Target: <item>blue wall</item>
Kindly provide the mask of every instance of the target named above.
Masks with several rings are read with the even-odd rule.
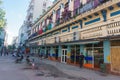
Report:
[[[83,53],[85,56],[85,50],[84,52],[85,45],[80,45],[80,53]]]
[[[105,40],[103,43],[104,53],[104,63],[110,63],[109,59],[108,61],[108,56],[110,56],[110,41],[109,40]]]
[[[52,56],[53,52],[53,47],[50,47],[50,56]]]
[[[87,25],[100,21],[100,18],[96,18],[96,19],[91,20],[85,23],[85,25]]]
[[[112,17],[120,14],[120,10],[113,12],[109,15]]]
[[[58,51],[59,49],[58,53],[58,57],[61,57],[62,52],[61,54],[62,48],[60,45],[59,47]]]

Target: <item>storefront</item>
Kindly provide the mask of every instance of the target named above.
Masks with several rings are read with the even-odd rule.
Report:
[[[67,61],[67,46],[63,45],[62,47],[61,56],[61,61],[62,63],[66,63]]]
[[[75,64],[79,64],[79,60],[80,50],[80,45],[73,45],[71,46],[71,50],[70,54],[71,52],[70,62]]]
[[[50,47],[46,47],[46,57],[47,59],[50,55]]]
[[[112,41],[111,42],[111,48],[110,52],[111,50],[111,55],[110,59],[111,63],[111,71],[115,73],[119,73],[120,75],[120,40],[114,40]]]
[[[58,46],[53,46],[53,48],[52,57],[55,59],[53,60],[58,60],[58,52],[59,54]]]
[[[85,62],[84,66],[88,68],[93,68],[97,69],[101,67],[99,66],[104,63],[104,57],[103,46],[103,42],[98,42],[100,43],[90,44],[85,45],[85,51],[84,49],[85,53],[84,51],[85,59],[84,64]]]

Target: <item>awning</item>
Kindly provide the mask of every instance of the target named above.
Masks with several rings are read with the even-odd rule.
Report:
[[[51,44],[41,45],[39,45],[44,47],[45,46],[51,46],[64,45],[75,45],[80,44],[78,45],[83,44],[96,44],[100,42],[101,41],[75,41],[77,42],[73,41],[75,42],[64,42]]]
[[[95,44],[101,42],[99,41],[89,41],[85,42],[79,42],[67,43],[61,44],[64,45],[68,45],[81,44]]]

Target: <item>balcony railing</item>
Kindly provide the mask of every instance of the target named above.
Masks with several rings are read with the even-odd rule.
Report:
[[[120,21],[116,21],[118,22],[109,23],[111,24],[101,25],[96,27],[92,27],[84,30],[82,30],[75,32],[69,32],[64,34],[60,34],[56,36],[52,36],[48,37],[45,38],[46,42],[46,44],[51,44],[65,42],[69,42],[79,40],[92,39],[96,39],[94,38],[98,39],[96,38],[111,36],[116,35],[120,35]]]
[[[35,42],[39,43],[39,45],[43,45],[43,41],[45,45],[46,44],[52,44],[64,42],[69,42],[79,40],[94,39],[99,39],[101,37],[106,37],[111,36],[120,35],[120,21],[115,21],[117,22],[109,23],[111,24],[102,25],[95,27],[93,27],[86,29],[75,32],[70,32],[63,34],[54,35],[54,36],[45,37],[42,39],[34,41]]]

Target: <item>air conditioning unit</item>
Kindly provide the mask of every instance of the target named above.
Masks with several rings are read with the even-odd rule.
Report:
[[[73,32],[73,41],[78,40],[79,40],[79,32],[77,31],[75,32]]]

